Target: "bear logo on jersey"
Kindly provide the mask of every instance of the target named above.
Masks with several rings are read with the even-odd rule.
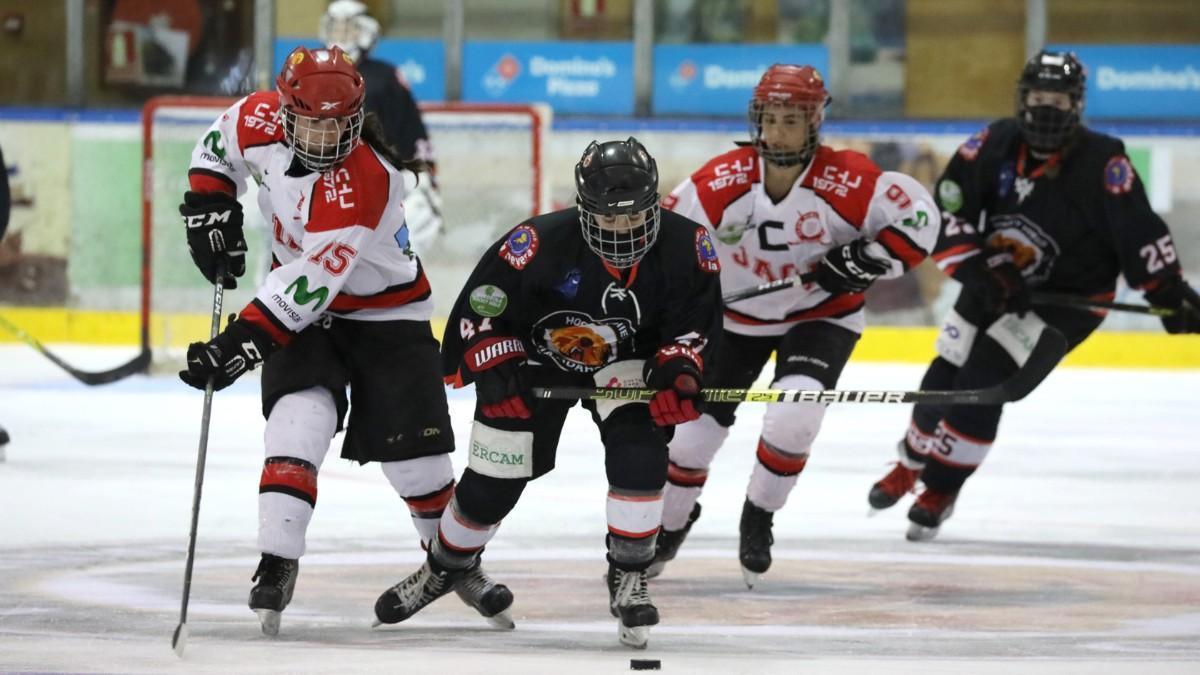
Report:
[[[991,231],[987,236],[987,246],[996,250],[1009,252],[1027,280],[1039,282],[1045,281],[1050,276],[1054,262],[1060,253],[1060,248],[1056,241],[1046,234],[1037,224],[1020,214],[1002,214],[988,220],[988,226]]]
[[[543,317],[534,324],[531,333],[535,338],[535,348],[538,353],[548,358],[564,371],[582,373],[592,373],[618,358],[618,343],[632,339],[634,332],[632,321],[624,318],[607,318],[598,320],[585,313],[567,310],[554,312]]]
[[[550,340],[556,349],[567,358],[587,366],[600,366],[608,362],[612,349],[611,345],[591,326],[569,326],[555,329],[550,332]]]

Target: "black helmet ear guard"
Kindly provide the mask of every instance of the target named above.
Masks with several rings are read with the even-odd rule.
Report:
[[[631,137],[625,141],[591,142],[576,166],[575,178],[582,231],[590,248],[611,266],[618,268],[633,267],[656,242],[660,220],[657,164],[637,138]]]

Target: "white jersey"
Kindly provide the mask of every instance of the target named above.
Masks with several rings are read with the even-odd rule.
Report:
[[[923,260],[934,247],[940,228],[939,212],[927,190],[908,175],[881,171],[868,157],[853,151],[838,151],[822,146],[783,200],[775,204],[765,191],[763,161],[754,147],[745,146],[714,158],[663,199],[663,206],[709,227],[721,261],[721,284],[725,294],[814,270],[828,250],[861,238],[871,239],[870,252],[893,263],[885,278],[897,277]],[[862,293],[830,294],[810,283],[731,303],[724,308],[724,329],[740,334],[766,336],[781,335],[801,320],[823,319],[860,333],[864,327]]]
[[[259,184],[258,204],[272,231],[272,270],[241,316],[266,330],[281,345],[325,313],[356,320],[428,320],[432,314],[429,282],[409,244],[403,202],[405,191],[403,174],[364,143],[360,143],[338,167],[322,173],[293,169],[294,153],[285,145],[276,92],[256,92],[237,102],[214,123],[194,149],[188,177],[193,190],[243,193],[250,178]]]

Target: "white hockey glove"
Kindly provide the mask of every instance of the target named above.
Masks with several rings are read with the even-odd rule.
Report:
[[[414,174],[406,173],[405,183],[409,190],[404,200],[406,226],[409,232],[409,241],[412,247],[418,254],[428,252],[444,233],[444,222],[442,216],[442,202],[440,194],[434,185],[432,177],[427,174],[421,175],[419,181],[415,181],[415,186],[409,183]]]

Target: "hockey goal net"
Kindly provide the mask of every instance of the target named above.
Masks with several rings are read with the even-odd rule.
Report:
[[[443,317],[481,253],[505,231],[526,218],[548,210],[549,190],[541,165],[552,112],[544,105],[422,104],[423,117],[433,144],[437,165],[437,180],[442,198],[445,233],[429,250],[418,250],[433,285],[436,315]],[[215,119],[237,99],[201,97],[158,97],[148,100],[142,114],[143,164],[141,315],[142,343],[153,351],[156,365],[175,364],[187,343],[208,337],[213,290],[191,264],[177,208],[188,183],[187,174],[192,149]],[[246,276],[225,297],[226,313],[239,310],[251,299],[258,284],[270,268],[269,236],[256,202],[257,187],[251,182],[242,200],[249,248]]]

